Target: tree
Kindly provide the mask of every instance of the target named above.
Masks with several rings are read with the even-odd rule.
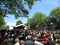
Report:
[[[21,20],[18,20],[16,23],[16,25],[18,25],[23,24]]]
[[[0,20],[1,20],[0,23],[0,27],[4,25],[5,24],[4,17],[5,17],[9,16],[6,14],[14,15],[16,18],[21,17],[28,17],[28,14],[29,12],[25,7],[26,4],[29,8],[30,10],[35,1],[38,1],[36,0],[0,0]],[[3,19],[1,19],[1,18],[2,18]]]
[[[21,16],[26,17],[27,17],[29,12],[25,7],[26,4],[29,8],[30,10],[35,1],[38,1],[36,0],[0,0],[0,11],[1,15],[5,16],[4,17],[8,15],[6,14],[11,14],[12,16],[12,14],[17,18]]]
[[[46,17],[46,15],[44,13],[40,12],[36,12],[33,17],[34,21],[35,19],[36,25],[36,26],[42,29],[45,25]]]
[[[34,25],[36,25],[34,19],[32,18],[28,18],[27,25],[28,29],[35,29],[36,26]]]
[[[53,27],[55,22],[55,18],[51,18],[50,16],[47,16],[46,23],[46,29],[49,30],[53,30]],[[53,23],[53,21],[54,21],[54,22]]]
[[[27,24],[27,28],[30,29],[31,18],[28,18]]]
[[[53,9],[50,14],[51,20],[57,29],[60,29],[59,26],[60,28],[60,7],[57,7]]]
[[[42,12],[36,12],[34,15],[31,19],[28,19],[28,25],[30,26],[31,29],[39,29],[40,28],[40,29],[45,26],[46,17],[45,14],[42,13]],[[41,27],[41,28],[40,28]]]
[[[0,16],[0,28],[2,28],[5,24],[4,18],[1,14]]]

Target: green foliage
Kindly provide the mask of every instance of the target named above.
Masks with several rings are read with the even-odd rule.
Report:
[[[29,18],[27,24],[28,24],[28,28],[31,29],[39,29],[37,28],[43,29],[43,27],[48,27],[45,29],[50,29],[51,30],[56,29],[60,29],[60,7],[57,7],[55,8],[51,11],[49,16],[47,16],[41,12],[36,12],[32,18]],[[52,24],[51,25],[51,23],[52,23]]]
[[[28,28],[29,30],[30,28],[31,18],[28,18],[27,24]]]
[[[51,16],[56,18],[60,18],[60,7],[57,7],[53,9],[50,14]]]
[[[35,1],[38,1],[36,0],[0,0],[0,13],[4,16],[6,16],[6,14],[11,14],[15,15],[16,18],[21,17],[28,17],[28,15],[29,11],[23,6],[28,5],[28,6],[30,10]]]
[[[35,29],[39,28],[43,26],[44,28],[46,19],[45,13],[44,15],[42,12],[36,12],[32,18],[29,18],[27,23],[29,27],[29,28],[34,29]]]
[[[28,17],[28,14],[29,12],[25,7],[26,4],[29,8],[30,10],[35,1],[39,1],[37,0],[0,0],[0,27],[4,25],[5,24],[4,17],[7,17],[7,14],[14,15],[16,19],[19,17]],[[18,22],[18,24],[19,24],[19,23]]]
[[[38,12],[36,13],[35,13],[33,17],[37,23],[44,23],[44,22],[46,19],[45,13],[44,15],[42,12]]]
[[[4,26],[5,24],[4,18],[1,14],[0,16],[0,28]]]
[[[18,20],[16,23],[16,25],[18,25],[23,24],[21,20]]]
[[[53,9],[50,14],[51,20],[55,26],[56,27],[60,27],[60,7],[57,7]]]

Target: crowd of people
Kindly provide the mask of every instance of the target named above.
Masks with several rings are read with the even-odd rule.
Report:
[[[23,33],[24,35],[22,39],[18,36],[17,35],[14,39],[14,44],[12,41],[13,45],[60,45],[60,31],[54,31],[42,30],[23,30]],[[7,39],[5,39],[2,44],[3,45],[9,45],[9,40]]]

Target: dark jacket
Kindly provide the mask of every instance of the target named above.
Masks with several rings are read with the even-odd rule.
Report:
[[[27,40],[25,43],[25,45],[34,45],[34,42],[30,40]]]
[[[46,45],[55,45],[54,41],[50,40],[49,40]]]

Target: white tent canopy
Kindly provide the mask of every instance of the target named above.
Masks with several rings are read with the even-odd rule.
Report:
[[[24,24],[20,24],[20,25],[13,26],[15,27],[24,26],[25,31],[27,28],[28,27]]]

